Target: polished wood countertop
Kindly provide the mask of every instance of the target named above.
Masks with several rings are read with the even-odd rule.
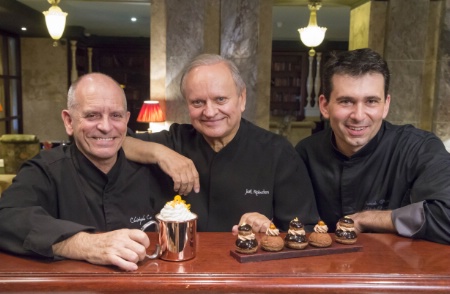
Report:
[[[376,293],[384,292],[407,293],[429,292],[442,293],[450,293],[450,246],[419,240],[414,240],[390,234],[362,234],[358,236],[358,244],[362,245],[362,250],[357,252],[244,263],[240,263],[229,254],[237,238],[230,233],[198,233],[198,252],[194,259],[182,262],[174,262],[147,259],[139,263],[139,270],[132,272],[125,272],[113,266],[100,266],[73,260],[51,261],[12,255],[0,251],[0,292],[45,292],[56,291],[100,293],[118,291],[126,293],[139,292],[171,293],[176,291],[219,293],[233,292],[250,293],[280,293],[284,292],[311,293]],[[149,252],[154,245],[155,235],[150,233],[152,242]]]

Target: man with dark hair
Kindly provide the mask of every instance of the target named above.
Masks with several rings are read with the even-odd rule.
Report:
[[[348,215],[355,221],[355,227],[358,232],[390,232],[413,238],[420,238],[446,244],[450,243],[450,155],[446,150],[441,140],[432,133],[417,129],[410,125],[396,126],[384,120],[388,114],[391,98],[389,94],[389,70],[387,64],[380,55],[370,49],[360,49],[331,56],[323,70],[323,94],[319,98],[319,104],[322,116],[330,121],[330,128],[306,138],[297,144],[296,150],[307,166],[312,182],[320,216],[333,228],[339,218]]]
[[[170,130],[146,135],[142,139],[160,143],[191,159],[198,170],[200,181],[200,190],[198,194],[190,193],[189,200],[192,211],[198,214],[198,230],[203,231],[237,231],[237,225],[244,222],[251,225],[256,232],[264,232],[269,227],[271,220],[284,231],[288,229],[289,221],[298,216],[306,225],[313,225],[319,220],[310,181],[305,167],[292,146],[286,139],[258,127],[241,117],[246,105],[246,86],[235,64],[219,55],[204,54],[197,57],[186,67],[181,80],[181,91],[187,104],[192,124],[172,124]],[[147,143],[131,138],[126,138],[124,146],[125,154],[130,160],[142,161],[151,157],[148,153]],[[169,181],[167,187],[170,192],[172,185]],[[167,197],[173,197],[168,191]]]

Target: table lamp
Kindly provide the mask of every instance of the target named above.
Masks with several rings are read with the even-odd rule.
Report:
[[[165,120],[164,115],[161,109],[158,101],[146,100],[143,104],[140,110],[137,120],[137,122],[145,122],[149,123],[148,133],[152,133],[151,127],[151,123],[154,122],[164,122]]]

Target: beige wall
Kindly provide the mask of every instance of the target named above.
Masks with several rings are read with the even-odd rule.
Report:
[[[67,47],[63,45],[53,48],[51,39],[39,38],[21,38],[22,91],[24,133],[35,134],[42,141],[58,141],[67,140],[67,136],[64,129],[61,117],[61,110],[65,108],[66,102],[66,97],[68,88]]]

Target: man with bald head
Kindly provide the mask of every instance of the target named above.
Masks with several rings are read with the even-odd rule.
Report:
[[[6,190],[0,200],[0,249],[17,254],[46,257],[56,259],[60,257],[83,260],[96,264],[113,264],[125,270],[137,270],[137,262],[144,259],[149,240],[146,234],[138,229],[153,216],[154,199],[161,192],[149,166],[139,164],[126,160],[121,147],[124,140],[130,115],[127,109],[125,94],[122,89],[111,77],[98,73],[84,75],[73,83],[68,93],[67,109],[62,111],[62,117],[67,134],[73,137],[73,143],[42,152],[22,166],[10,188]]]

